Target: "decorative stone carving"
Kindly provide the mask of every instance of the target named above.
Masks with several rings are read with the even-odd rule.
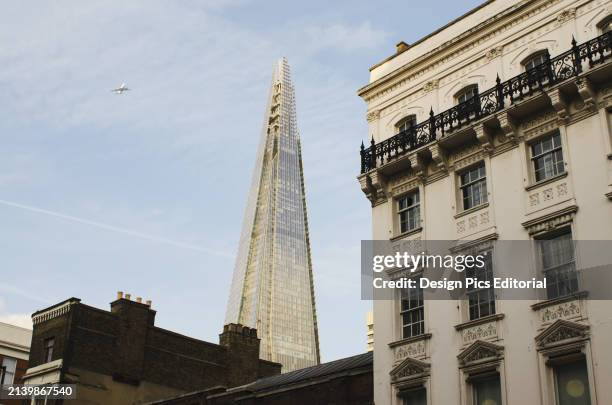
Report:
[[[526,229],[531,236],[552,231],[556,229],[567,225],[567,224],[572,222],[574,214],[575,214],[578,208],[576,205],[572,205],[561,210],[522,223],[522,226]]]
[[[425,179],[424,164],[423,166],[422,158],[416,153],[412,153],[408,158],[410,162],[411,168],[417,177],[420,181],[424,181]]]
[[[422,341],[420,341],[396,347],[394,351],[394,360],[396,363],[402,361],[408,357],[417,358],[421,358],[425,357],[425,343]]]
[[[575,18],[576,14],[576,8],[570,8],[560,12],[557,16],[557,23],[560,25]]]
[[[476,216],[472,216],[474,217],[470,217],[468,221],[469,223],[469,228],[471,229],[476,228],[478,224]]]
[[[541,309],[539,314],[542,323],[547,323],[562,319],[566,320],[570,318],[577,318],[581,317],[581,309],[580,305],[578,301],[572,301],[559,304],[553,307],[548,307]]]
[[[456,225],[457,225],[457,233],[461,233],[465,232],[465,221],[463,220],[459,221],[458,221]]]
[[[377,120],[380,116],[380,110],[374,110],[367,113],[367,121],[370,122]]]
[[[481,145],[484,152],[490,155],[494,150],[492,138],[483,124],[479,124],[474,126],[474,131],[475,129],[477,139]]]
[[[418,178],[411,178],[410,180],[402,182],[402,183],[396,186],[392,187],[391,192],[392,196],[396,197],[415,189],[418,188],[419,181]]]
[[[566,196],[568,192],[566,183],[562,183],[562,184],[557,185],[556,190],[557,188],[557,195],[560,197]]]
[[[489,221],[489,213],[488,211],[480,214],[480,223],[483,224],[487,224]]]
[[[544,201],[548,201],[552,199],[553,197],[553,192],[552,188],[548,188],[548,189],[543,190],[542,195],[543,195],[543,199]]]
[[[503,49],[502,45],[497,47],[495,47],[488,50],[485,55],[488,60],[489,61],[490,61],[502,55]]]
[[[587,78],[578,78],[575,82],[579,92],[580,96],[584,102],[586,108],[592,111],[596,111],[597,109],[596,98],[596,94]]]
[[[523,123],[522,127],[526,140],[529,140],[540,135],[558,128],[557,115],[555,111],[550,111],[552,112],[545,113]]]
[[[438,89],[439,85],[439,80],[437,79],[427,81],[423,87],[423,91],[424,93],[428,93],[436,89]]]
[[[567,122],[569,118],[568,104],[565,100],[563,93],[558,89],[553,89],[547,92],[547,94],[550,99],[552,106],[556,112],[559,121],[563,123]]]
[[[488,340],[497,337],[497,330],[495,322],[490,322],[488,323],[468,328],[462,331],[462,339],[464,344],[471,343],[478,340]]]
[[[504,347],[492,343],[479,340],[477,340],[464,350],[457,356],[461,365],[464,366],[468,366],[477,363],[489,361],[500,361],[503,356]]]
[[[566,341],[570,341],[584,339],[588,337],[589,326],[582,324],[561,319],[559,319],[538,335],[535,339],[539,348],[544,348],[548,346],[560,344]]]
[[[377,205],[386,201],[388,196],[385,193],[385,187],[384,180],[380,174],[376,171],[369,172],[371,173],[361,175],[359,178],[360,186],[363,192],[370,201],[373,206]]]
[[[500,127],[505,137],[509,139],[512,143],[516,144],[519,140],[517,128],[511,116],[507,112],[503,112],[497,115],[498,122],[499,120]]]
[[[535,206],[539,205],[540,201],[539,200],[539,193],[535,193],[529,196],[530,206]]]
[[[443,149],[436,143],[433,143],[429,148],[430,154],[431,152],[432,159],[438,169],[445,173],[448,172],[448,165],[446,155]]]
[[[390,371],[391,381],[396,382],[400,380],[404,380],[409,379],[418,378],[429,375],[430,365],[427,363],[408,357]]]

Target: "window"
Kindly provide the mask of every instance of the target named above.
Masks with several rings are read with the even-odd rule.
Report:
[[[487,202],[487,197],[486,178],[484,162],[479,165],[460,174],[460,178],[461,186],[460,186],[463,205],[463,211],[479,205],[483,204]]]
[[[426,390],[423,388],[407,391],[400,391],[399,395],[402,400],[403,405],[426,405],[427,401]]]
[[[489,281],[492,285],[488,288],[475,288],[471,287],[466,290],[468,301],[469,315],[469,319],[472,320],[495,314],[495,297],[493,283],[493,270],[492,251],[478,253],[484,256],[485,260],[485,266],[481,268],[473,267],[466,269],[466,278],[475,278],[479,281]]]
[[[548,299],[552,299],[568,295],[578,291],[578,283],[577,274],[575,268],[575,262],[574,247],[571,232],[568,228],[566,232],[547,239],[537,241],[540,247],[541,261],[544,276],[547,281],[547,295]]]
[[[398,205],[399,225],[400,233],[403,233],[414,230],[420,227],[420,204],[419,191],[417,190],[399,199],[398,200]]]
[[[417,282],[417,288],[409,288],[401,290],[401,306],[402,328],[402,337],[405,338],[416,336],[424,334],[424,309],[423,290],[419,287]]]
[[[609,15],[597,24],[597,26],[601,32],[603,34],[612,31],[612,15]]]
[[[397,132],[400,133],[406,131],[412,127],[416,125],[416,115],[409,115],[400,120],[396,125]]]
[[[45,339],[44,342],[44,357],[43,362],[46,363],[51,362],[53,358],[53,356],[54,346],[55,340],[52,336],[51,338]]]
[[[555,366],[554,371],[557,399],[558,405],[591,405],[589,389],[588,376],[586,365],[586,361],[583,359],[579,361]]]
[[[541,51],[531,55],[523,60],[522,64],[526,71],[533,69],[540,65],[545,63],[548,59],[548,51]]]
[[[536,142],[531,145],[531,150],[535,182],[542,181],[560,174],[564,173],[565,169],[564,164],[560,133],[555,133]]]
[[[502,405],[501,396],[501,388],[499,376],[498,374],[492,377],[477,379],[472,382],[473,398],[474,405]]]
[[[0,379],[1,379],[3,384],[13,384],[15,376],[16,370],[17,360],[13,358],[8,357],[4,357],[1,364],[3,373],[3,375],[0,375]]]
[[[456,93],[455,97],[457,104],[463,103],[468,101],[474,98],[478,95],[478,87],[475,85],[472,85],[465,87],[462,89],[457,93]]]

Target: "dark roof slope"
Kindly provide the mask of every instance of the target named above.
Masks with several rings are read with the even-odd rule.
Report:
[[[275,388],[317,378],[372,366],[373,362],[373,356],[372,352],[365,353],[333,361],[290,372],[257,380],[254,382],[238,388],[241,389],[258,391],[273,387]]]

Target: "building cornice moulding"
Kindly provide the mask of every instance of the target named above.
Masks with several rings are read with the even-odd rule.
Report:
[[[539,14],[546,10],[563,2],[563,0],[549,0],[537,2],[541,4],[521,4],[521,9],[513,8],[506,16],[518,11],[522,13],[496,28],[494,27],[501,19],[498,15],[456,38],[440,46],[365,86],[358,90],[358,95],[362,97],[366,102],[370,103],[404,86],[408,83],[445,64],[451,62],[455,65],[462,65],[463,62],[453,61],[458,57],[490,40],[514,27],[523,21]],[[586,0],[570,8],[562,8],[556,13],[546,16],[547,21],[535,28],[527,32],[515,32],[503,39],[504,43],[490,44],[487,49],[478,54],[471,55],[466,65],[446,75],[442,78],[430,77],[423,82],[421,88],[417,85],[412,87],[416,90],[409,95],[412,101],[426,94],[431,87],[427,85],[436,81],[440,87],[455,79],[459,72],[464,76],[467,72],[471,71],[489,63],[490,52],[494,51],[496,57],[505,52],[512,51],[523,45],[522,40],[520,44],[516,40],[532,37],[534,32],[540,32],[537,36],[541,36],[559,27],[560,16],[565,16],[561,19],[565,24],[568,15],[573,19],[594,9],[593,4],[588,8],[582,6],[593,2],[597,6],[604,4],[608,0]],[[376,106],[382,111],[398,101],[396,100],[386,106]],[[461,41],[466,44],[455,50]],[[479,37],[473,39],[469,37],[480,33]],[[396,94],[394,98],[400,96]]]

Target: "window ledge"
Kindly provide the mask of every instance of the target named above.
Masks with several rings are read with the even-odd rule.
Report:
[[[468,215],[481,209],[487,208],[489,206],[489,202],[486,202],[466,210],[464,210],[454,215],[454,218],[457,219],[466,215]]]
[[[397,240],[422,232],[423,227],[419,227],[414,229],[400,234],[391,238],[390,237],[390,241],[394,241]]]
[[[569,171],[565,171],[562,173],[554,176],[547,179],[536,182],[529,185],[525,187],[525,191],[530,191],[541,186],[552,183],[553,182],[562,178],[567,177]]]
[[[419,335],[403,339],[393,342],[392,342],[387,345],[391,348],[423,340],[427,340],[431,338],[433,334],[429,333]]]
[[[531,305],[532,310],[537,311],[537,310],[562,303],[571,301],[577,299],[582,299],[588,297],[588,291],[580,291],[575,293],[568,295],[552,299],[541,301],[535,304]]]
[[[474,326],[480,325],[486,323],[503,319],[506,315],[502,313],[498,313],[500,314],[495,314],[468,321],[454,326],[454,328],[458,331]]]

